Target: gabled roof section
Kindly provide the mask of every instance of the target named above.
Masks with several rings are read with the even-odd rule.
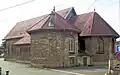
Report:
[[[24,34],[28,33],[26,31],[31,28],[42,20],[47,16],[49,15],[44,15],[42,16],[41,16],[27,20],[19,22],[14,26],[11,30],[4,38],[5,40],[8,39],[19,38],[21,38],[27,35]],[[64,18],[68,12],[69,12],[71,8],[66,8],[68,9],[64,9],[62,10],[56,12]]]
[[[81,31],[81,35],[90,35],[91,33],[92,26],[93,22],[93,19],[94,13],[90,12],[91,13],[83,14],[82,14],[78,16],[76,21],[75,24],[80,30],[81,28],[82,33]]]
[[[54,21],[53,19],[54,26],[49,26],[49,24],[51,20],[50,19],[51,15],[50,15],[44,19],[44,20],[40,22],[30,29],[29,28],[28,32],[39,30],[45,29],[58,30],[70,30],[78,32],[81,32],[81,30],[76,27],[77,26],[72,25],[65,20],[65,19],[55,12],[54,15]]]
[[[65,19],[69,19],[73,17],[73,16],[77,16],[76,12],[74,8],[75,7],[71,7],[71,8],[65,17]]]
[[[82,14],[78,16],[76,21],[75,24],[78,28],[82,30],[81,34],[79,35],[82,36],[106,36],[119,37],[118,33],[103,19],[100,15],[97,15],[99,14],[95,12],[92,12],[88,13]]]
[[[23,21],[17,23],[5,37],[4,39],[10,39],[18,37],[22,37],[26,36],[27,31],[26,33],[26,31],[33,26],[35,25],[33,24],[35,24],[44,18],[46,15],[45,15],[31,19]]]
[[[30,36],[26,36],[22,38],[15,43],[13,44],[16,45],[27,44],[31,44]]]
[[[95,12],[94,13],[94,17],[93,24],[94,22],[91,33],[93,34],[93,36],[98,34],[105,35],[107,36],[108,34],[108,36],[119,37],[119,34],[106,22],[100,15]],[[98,24],[98,25],[97,26],[97,24]]]
[[[69,7],[71,8],[67,8],[56,12],[62,17],[65,18],[69,13],[73,7]]]
[[[21,39],[14,43],[14,45],[18,45],[25,44],[31,44],[31,38],[29,34],[27,32],[24,37],[21,38]]]

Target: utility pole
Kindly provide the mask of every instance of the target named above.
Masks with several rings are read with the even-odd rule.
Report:
[[[107,50],[109,50],[108,54],[109,52],[108,64],[108,72],[104,74],[107,75],[111,75],[111,72],[113,64],[113,60],[111,59],[113,59],[112,48],[112,39],[109,39],[109,49]]]
[[[105,75],[113,75],[112,73],[111,72],[113,65],[113,59],[112,46],[112,39],[110,39],[109,42],[110,42],[109,45],[109,54],[108,67],[108,73],[105,73]],[[119,35],[120,33],[120,0],[119,1],[119,9],[118,7],[119,13],[118,11],[119,19]],[[118,75],[118,74],[119,73],[115,74],[114,75]],[[116,71],[114,70],[113,70],[114,72]],[[120,39],[119,38],[119,40],[120,40]]]
[[[119,10],[118,8],[119,12],[118,11],[119,18],[119,27],[120,25],[120,0],[119,1]],[[120,32],[120,27],[119,29],[119,34]]]
[[[108,73],[111,74],[111,70],[113,63],[112,56],[113,58],[112,51],[112,39],[110,39],[109,42],[109,55],[108,68]]]
[[[109,47],[109,58],[108,65],[109,63],[108,70],[108,74],[112,75],[111,74],[111,70],[113,69],[111,69],[113,66],[113,59],[112,61],[113,57],[113,53],[111,52],[112,48],[112,40],[110,40]],[[119,27],[120,25],[120,0],[119,1],[119,10],[118,8],[119,12],[118,14],[119,16]],[[120,26],[119,28],[119,34],[120,32]]]
[[[119,1],[119,6],[118,11],[119,9],[118,14],[118,15],[119,27],[118,25],[119,29],[119,35],[120,33],[120,0]],[[120,41],[120,38],[119,39]]]

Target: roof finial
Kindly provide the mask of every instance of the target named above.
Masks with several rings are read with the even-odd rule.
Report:
[[[55,10],[55,5],[53,8],[53,11],[51,11],[50,18],[49,26],[54,26],[54,22]]]
[[[55,12],[55,5],[53,8],[53,12]]]
[[[96,11],[94,6],[94,13]]]

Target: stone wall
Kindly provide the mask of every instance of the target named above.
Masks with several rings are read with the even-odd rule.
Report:
[[[20,39],[13,39],[9,40],[6,40],[6,49],[4,50],[6,50],[5,54],[5,58],[8,59],[15,59],[16,56],[13,52],[12,47],[13,49],[13,44],[19,40]]]
[[[98,40],[100,40],[100,37],[92,37],[91,40],[91,50],[93,57],[92,55],[92,59],[94,63],[94,64],[98,65],[96,64],[101,65],[106,65],[108,61],[109,57],[109,55],[110,43],[112,43],[113,45],[112,38],[108,37],[101,37],[103,41],[99,41],[98,43]],[[112,49],[113,49],[111,45],[111,51],[112,53]],[[100,47],[99,45],[104,45]],[[105,42],[102,44],[100,43]],[[115,43],[114,44],[115,46]]]
[[[32,64],[42,65],[44,67],[67,67],[71,66],[70,64],[69,57],[74,57],[74,65],[78,64],[77,63],[77,55],[78,51],[77,53],[78,46],[75,46],[74,54],[70,55],[69,52],[69,39],[72,39],[76,42],[74,43],[78,45],[78,40],[77,33],[73,32],[69,32],[65,31],[67,32],[55,31],[49,31],[45,30],[47,31],[41,31],[36,33],[32,33],[31,36],[32,45],[31,43],[31,49],[32,61],[31,59]]]
[[[112,40],[112,37],[83,37],[83,38],[85,41],[85,52],[87,55],[88,57],[89,55],[90,62],[86,62],[89,63],[91,64],[89,65],[107,65],[108,64],[109,54],[109,49],[110,49],[112,53],[113,48],[114,50],[115,52],[115,47],[114,49],[113,46],[114,44],[114,48],[116,43],[115,42],[116,42],[114,37],[114,43]],[[79,61],[78,61],[82,66],[83,64],[83,56],[85,56],[85,53],[84,55],[82,54],[81,58],[79,55],[78,58]],[[111,50],[110,47],[111,46]],[[111,45],[110,44],[111,42]]]
[[[26,61],[30,61],[30,51],[26,50],[26,48],[29,48],[30,50],[30,45],[15,45],[13,44],[19,40],[20,39],[10,39],[12,40],[7,40],[6,43],[6,47],[5,58],[6,60],[10,60],[19,61],[17,60]]]
[[[85,43],[85,50],[86,50],[91,53],[91,37],[84,37]]]
[[[19,60],[26,62],[30,62],[31,61],[30,48],[30,44],[25,44],[27,45],[16,45],[15,47],[16,53],[15,51],[16,57],[16,59]]]

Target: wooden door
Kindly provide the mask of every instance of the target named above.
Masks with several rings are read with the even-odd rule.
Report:
[[[84,57],[83,60],[83,66],[87,66],[87,57]]]

